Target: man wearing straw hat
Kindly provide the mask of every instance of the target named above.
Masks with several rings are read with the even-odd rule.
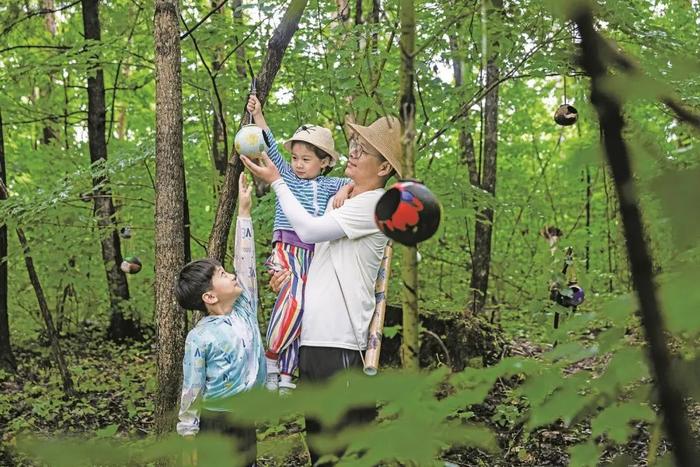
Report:
[[[326,380],[342,370],[362,367],[362,352],[366,349],[368,328],[375,307],[374,286],[387,240],[374,223],[374,210],[388,180],[395,173],[400,176],[401,164],[400,121],[393,117],[383,117],[368,126],[350,124],[349,154],[345,175],[353,181],[354,187],[347,201],[339,208],[333,209],[331,203],[323,216],[314,217],[307,213],[293,195],[268,157],[264,156],[264,166],[254,165],[246,156],[241,156],[244,163],[254,175],[271,184],[287,218],[302,241],[316,244],[304,292],[305,308],[302,323],[299,362],[301,380],[310,382]],[[376,413],[374,408],[352,409],[334,429],[338,430],[348,425],[373,419]],[[318,460],[318,453],[314,449],[313,435],[320,432],[320,426],[315,420],[307,419],[307,433],[312,462]],[[271,282],[274,289],[280,287],[288,277],[288,272],[276,273]]]

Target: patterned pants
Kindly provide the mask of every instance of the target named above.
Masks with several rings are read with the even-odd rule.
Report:
[[[309,267],[313,253],[306,249],[281,242],[276,242],[272,254],[266,263],[269,268],[287,270],[291,271],[291,277],[279,292],[277,299],[273,307],[266,336],[268,344],[267,358],[278,359],[281,374],[291,375],[298,367],[299,341],[303,309],[303,295]]]

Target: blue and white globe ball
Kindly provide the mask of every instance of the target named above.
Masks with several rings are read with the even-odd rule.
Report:
[[[250,124],[242,127],[235,136],[234,142],[236,153],[244,155],[250,158],[259,158],[266,147],[263,135],[261,128],[254,124]]]

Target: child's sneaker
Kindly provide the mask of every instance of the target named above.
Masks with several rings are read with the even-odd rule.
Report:
[[[280,380],[278,384],[279,388],[279,396],[286,396],[291,395],[293,391],[296,387],[296,384],[292,383],[292,375],[281,374]]]
[[[266,364],[267,374],[265,382],[265,388],[270,391],[277,391],[278,387],[279,373],[278,360],[270,358],[266,356]]]
[[[265,384],[264,383],[265,387],[268,391],[277,391],[279,386],[279,374],[277,373],[268,373],[266,377]]]

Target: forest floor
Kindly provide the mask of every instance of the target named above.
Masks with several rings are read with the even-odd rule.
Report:
[[[87,327],[78,334],[64,337],[61,342],[78,391],[78,397],[68,398],[62,393],[58,372],[53,368],[49,346],[15,344],[14,352],[20,367],[16,376],[0,372],[0,466],[32,465],[31,460],[16,450],[17,434],[24,432],[46,436],[61,434],[78,434],[103,439],[115,436],[132,439],[146,438],[153,430],[153,393],[156,387],[152,343],[148,341],[119,345],[107,341],[95,327]],[[524,433],[519,404],[508,397],[509,391],[518,381],[498,381],[485,403],[467,408],[476,414],[476,420],[485,424],[496,434],[501,450],[499,454],[489,454],[476,449],[461,448],[444,452],[441,457],[446,465],[517,466],[568,465],[567,448],[589,438],[591,425],[585,420],[571,427],[556,424],[539,429],[529,435]],[[303,438],[302,417],[258,429],[258,459],[261,466],[308,465],[308,458]],[[646,424],[640,423],[633,438],[624,447],[610,448],[604,453],[603,461],[615,459],[615,465],[647,465],[649,434]],[[536,358],[541,350],[535,346],[521,341],[515,351]],[[700,407],[692,406],[690,416],[696,434],[700,425]],[[660,458],[667,450],[668,445],[661,439],[657,453]],[[593,360],[584,360],[577,364],[584,368],[598,364]]]

